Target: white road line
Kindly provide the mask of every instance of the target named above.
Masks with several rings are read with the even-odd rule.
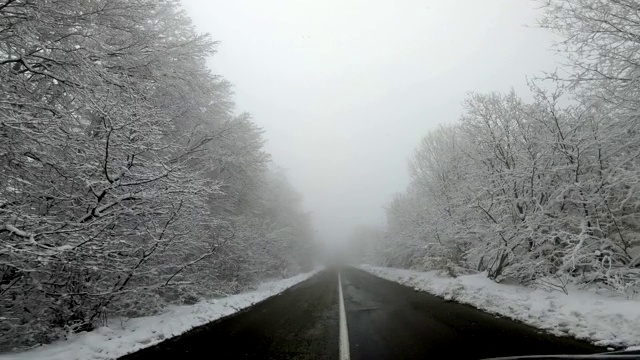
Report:
[[[349,342],[347,325],[345,308],[342,289],[341,277],[340,272],[338,277],[339,297],[339,324],[340,342],[340,346],[339,350],[341,360],[350,360],[349,346]]]

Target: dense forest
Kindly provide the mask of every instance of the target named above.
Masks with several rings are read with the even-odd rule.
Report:
[[[169,304],[186,304],[247,289],[261,279],[288,276],[310,267],[311,221],[301,207],[301,198],[263,149],[262,130],[253,123],[249,115],[235,113],[230,83],[206,69],[205,60],[215,53],[216,44],[209,36],[197,34],[176,0],[5,0],[0,1],[0,348],[5,350],[56,340],[72,332],[91,329],[115,317],[153,314]]]
[[[567,284],[605,286],[631,297],[640,292],[640,54],[640,4],[631,0],[549,0],[541,2],[545,13],[539,25],[563,36],[555,49],[564,55],[566,66],[531,82],[531,91],[523,96],[516,93],[470,93],[465,101],[463,114],[456,123],[444,125],[424,137],[410,160],[411,184],[387,206],[388,229],[383,233],[370,228],[365,240],[361,230],[353,236],[368,247],[364,255],[367,262],[388,266],[421,269],[444,269],[453,274],[479,270],[498,282],[507,279],[528,285],[567,291]]]

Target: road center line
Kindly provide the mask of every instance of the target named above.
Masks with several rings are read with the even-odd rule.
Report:
[[[349,343],[347,324],[345,308],[343,296],[341,279],[341,275],[339,272],[338,276],[339,298],[339,324],[340,342],[340,346],[339,351],[341,360],[350,360]]]

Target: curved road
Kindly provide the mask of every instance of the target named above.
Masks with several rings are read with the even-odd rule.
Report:
[[[340,270],[348,336],[349,349],[343,351],[343,360],[347,355],[352,359],[478,359],[502,356],[544,354],[585,354],[607,351],[580,341],[548,335],[528,326],[488,314],[469,306],[445,301],[440,298],[373,276],[360,270],[348,268]],[[122,357],[129,360],[153,359],[340,359],[338,270],[327,270],[277,296],[268,299],[246,310],[201,327],[153,347]]]

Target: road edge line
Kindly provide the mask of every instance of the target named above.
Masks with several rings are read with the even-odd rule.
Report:
[[[345,308],[343,294],[342,290],[341,273],[339,273],[338,276],[339,298],[339,322],[340,344],[339,348],[340,356],[340,360],[350,360],[350,355],[349,342],[348,333]]]

